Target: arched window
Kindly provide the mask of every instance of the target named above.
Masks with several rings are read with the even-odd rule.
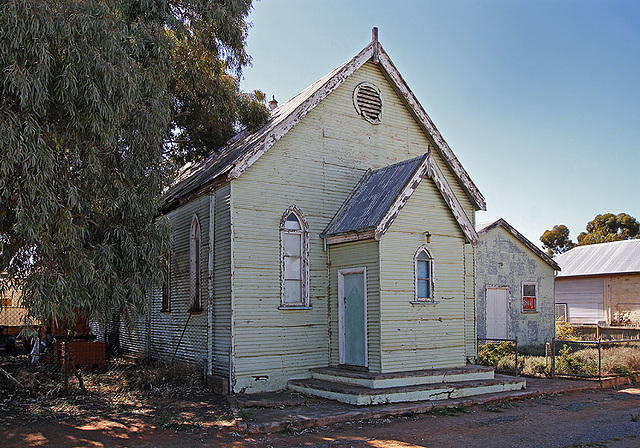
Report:
[[[294,205],[287,209],[281,220],[280,227],[281,255],[281,305],[286,307],[293,306],[309,306],[309,291],[308,280],[309,276],[308,249],[308,226],[301,211]]]
[[[433,288],[433,259],[427,248],[423,246],[415,253],[415,287],[416,301],[434,301]]]
[[[191,225],[190,238],[190,291],[191,305],[190,312],[198,312],[202,310],[201,299],[201,230],[198,218],[194,213]]]

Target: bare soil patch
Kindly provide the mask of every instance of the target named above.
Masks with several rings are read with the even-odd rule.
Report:
[[[199,372],[182,366],[142,365],[126,360],[113,361],[105,372],[85,374],[88,395],[61,396],[61,374],[38,365],[25,367],[19,359],[7,362],[1,364],[28,388],[14,387],[3,375],[0,379],[0,409],[4,418],[0,424],[0,443],[3,447],[24,446],[59,447],[105,447],[110,446],[173,447],[200,446],[222,447],[393,448],[436,447],[567,447],[640,447],[640,389],[632,386],[621,389],[588,390],[533,399],[527,399],[484,405],[436,410],[429,413],[351,422],[316,428],[303,429],[287,428],[279,433],[253,436],[238,434],[225,399],[203,390]]]

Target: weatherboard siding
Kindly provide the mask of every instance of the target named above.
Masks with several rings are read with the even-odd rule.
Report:
[[[383,372],[407,370],[458,367],[466,365],[465,278],[465,248],[464,235],[433,182],[425,178],[418,187],[380,242],[381,343],[381,366]],[[415,304],[415,253],[424,244],[433,256],[434,289],[435,303]],[[431,232],[430,243],[426,242],[425,232]]]
[[[208,358],[207,351],[208,263],[209,237],[209,195],[198,198],[169,213],[167,217],[171,225],[171,312],[161,312],[162,298],[159,290],[153,295],[150,324],[151,330],[150,354],[153,358],[172,359],[175,352],[175,360],[205,366]],[[191,306],[190,289],[190,263],[189,242],[192,218],[195,213],[198,217],[201,229],[200,273],[201,277],[201,299],[203,311],[199,313],[189,313],[188,310]]]
[[[214,373],[225,374],[231,367],[234,392],[249,392],[282,389],[288,379],[307,376],[309,368],[329,365],[337,359],[335,324],[337,309],[329,307],[329,276],[337,275],[333,267],[329,270],[322,240],[319,236],[366,171],[422,155],[428,150],[429,141],[384,76],[373,64],[367,63],[330,95],[238,178],[215,192],[213,260],[208,259],[210,199],[205,196],[182,206],[168,215],[176,231],[171,313],[159,313],[159,299],[153,312],[153,324],[159,339],[153,350],[157,356],[171,356],[186,322],[189,297],[188,258],[188,236],[193,212],[198,211],[203,234],[203,270],[212,265]],[[388,316],[407,325],[407,317],[417,312],[421,319],[431,319],[428,310],[436,309],[446,318],[421,333],[432,340],[438,335],[439,349],[432,343],[418,342],[398,350],[392,348],[398,343],[395,333],[389,334],[388,365],[402,366],[401,357],[417,352],[429,352],[428,361],[416,364],[422,366],[459,365],[464,353],[464,313],[459,310],[458,299],[424,307],[405,306],[409,301],[396,304],[389,283],[386,293],[392,301],[387,307]],[[280,309],[280,220],[285,210],[293,203],[301,209],[309,224],[310,278],[310,307],[306,309]],[[464,293],[462,232],[434,186],[428,199],[439,201],[438,211],[432,210],[448,235],[433,243],[441,249],[438,287],[462,297]],[[192,316],[175,358],[199,363],[206,359],[207,329],[206,290],[202,292],[204,313]],[[385,101],[382,124],[372,125],[357,115],[351,98],[354,87],[362,81],[374,82],[381,90]],[[380,303],[369,289],[370,361],[372,368],[383,369],[383,345],[373,326],[379,319],[374,303]],[[469,218],[473,220],[473,205],[438,153],[431,151]],[[396,237],[389,236],[389,244],[404,244],[403,235],[407,232],[415,239],[414,229],[402,230],[402,219],[398,219]],[[413,282],[413,254],[418,247],[412,241],[410,260],[410,277]],[[365,263],[375,263],[371,253],[364,251],[361,255]],[[376,280],[372,270],[368,275],[368,289]],[[392,261],[396,255],[389,246],[387,255]],[[233,356],[233,365],[229,366],[229,349]],[[203,288],[207,287],[206,276],[203,272]],[[405,291],[393,293],[406,298]]]
[[[375,64],[367,63],[340,86],[236,180],[232,181],[232,255],[234,386],[236,392],[253,392],[284,388],[288,379],[307,376],[309,368],[337,364],[337,296],[330,286],[331,308],[327,300],[329,279],[338,282],[335,264],[328,270],[327,257],[320,234],[367,170],[378,168],[424,154],[430,142]],[[432,214],[451,237],[442,238],[440,263],[439,288],[456,299],[434,306],[447,318],[442,322],[435,320],[434,328],[421,333],[430,339],[398,350],[399,343],[395,331],[388,330],[388,366],[402,368],[416,351],[429,352],[428,361],[415,363],[415,367],[460,365],[464,357],[464,281],[462,260],[463,240],[462,233],[436,188],[432,186],[428,200],[439,204]],[[310,272],[310,309],[280,309],[280,220],[286,208],[294,204],[301,209],[309,225]],[[376,306],[379,302],[371,286],[377,281],[371,252],[359,254],[368,268],[369,336],[369,361],[372,369],[384,370],[381,352],[386,341],[375,329],[379,311]],[[373,82],[381,89],[384,100],[382,124],[373,125],[358,116],[353,106],[352,93],[356,85],[364,81]],[[387,305],[387,315],[407,328],[417,320],[412,317],[417,310],[420,319],[430,319],[428,310],[434,307],[414,307],[406,300],[399,304],[392,297],[393,285],[388,284],[386,293],[393,302]],[[433,150],[433,155],[469,217],[473,220],[473,205],[437,152]],[[388,259],[394,261],[393,244],[404,244],[401,218],[396,226],[398,238],[389,237]],[[419,245],[413,244],[410,255],[410,295],[413,294],[413,254]],[[425,237],[411,229],[412,238]],[[391,265],[389,275],[395,276]]]
[[[224,184],[215,191],[212,195],[215,222],[213,236],[213,254],[211,280],[213,301],[212,318],[212,327],[213,373],[222,376],[227,376],[229,372],[229,352],[231,345],[231,328],[232,316],[231,293],[231,234],[232,230],[231,221],[231,184]]]
[[[329,247],[330,267],[330,334],[331,340],[330,351],[330,365],[335,366],[339,365],[339,334],[340,330],[338,319],[338,271],[344,269],[366,267],[367,315],[368,368],[372,372],[381,372],[380,356],[381,350],[380,330],[379,257],[378,242],[373,239],[360,241],[333,245]]]
[[[475,362],[477,355],[477,337],[476,324],[477,320],[475,292],[475,261],[474,259],[475,249],[469,242],[464,245],[465,301],[464,309],[465,317],[465,357],[468,362]]]

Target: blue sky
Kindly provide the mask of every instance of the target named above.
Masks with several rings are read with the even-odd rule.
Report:
[[[255,3],[250,19],[253,25],[249,32],[248,49],[254,64],[244,70],[241,86],[244,90],[260,89],[282,103],[360,51],[371,39],[371,28],[377,25],[382,45],[486,199],[488,211],[477,213],[478,222],[504,218],[538,246],[541,233],[557,224],[568,225],[573,240],[598,213],[624,213],[640,218],[640,1],[606,0],[526,0],[397,0],[393,1],[367,0],[263,0]]]

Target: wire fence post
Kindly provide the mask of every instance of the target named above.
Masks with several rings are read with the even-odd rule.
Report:
[[[598,380],[601,381],[602,379],[602,344],[600,339],[598,339]]]
[[[516,337],[514,342],[515,350],[515,372],[516,376],[519,376],[518,354],[518,338]]]
[[[556,343],[556,339],[552,337],[551,346],[551,378],[554,378],[555,374],[555,356],[556,348],[555,350]]]

